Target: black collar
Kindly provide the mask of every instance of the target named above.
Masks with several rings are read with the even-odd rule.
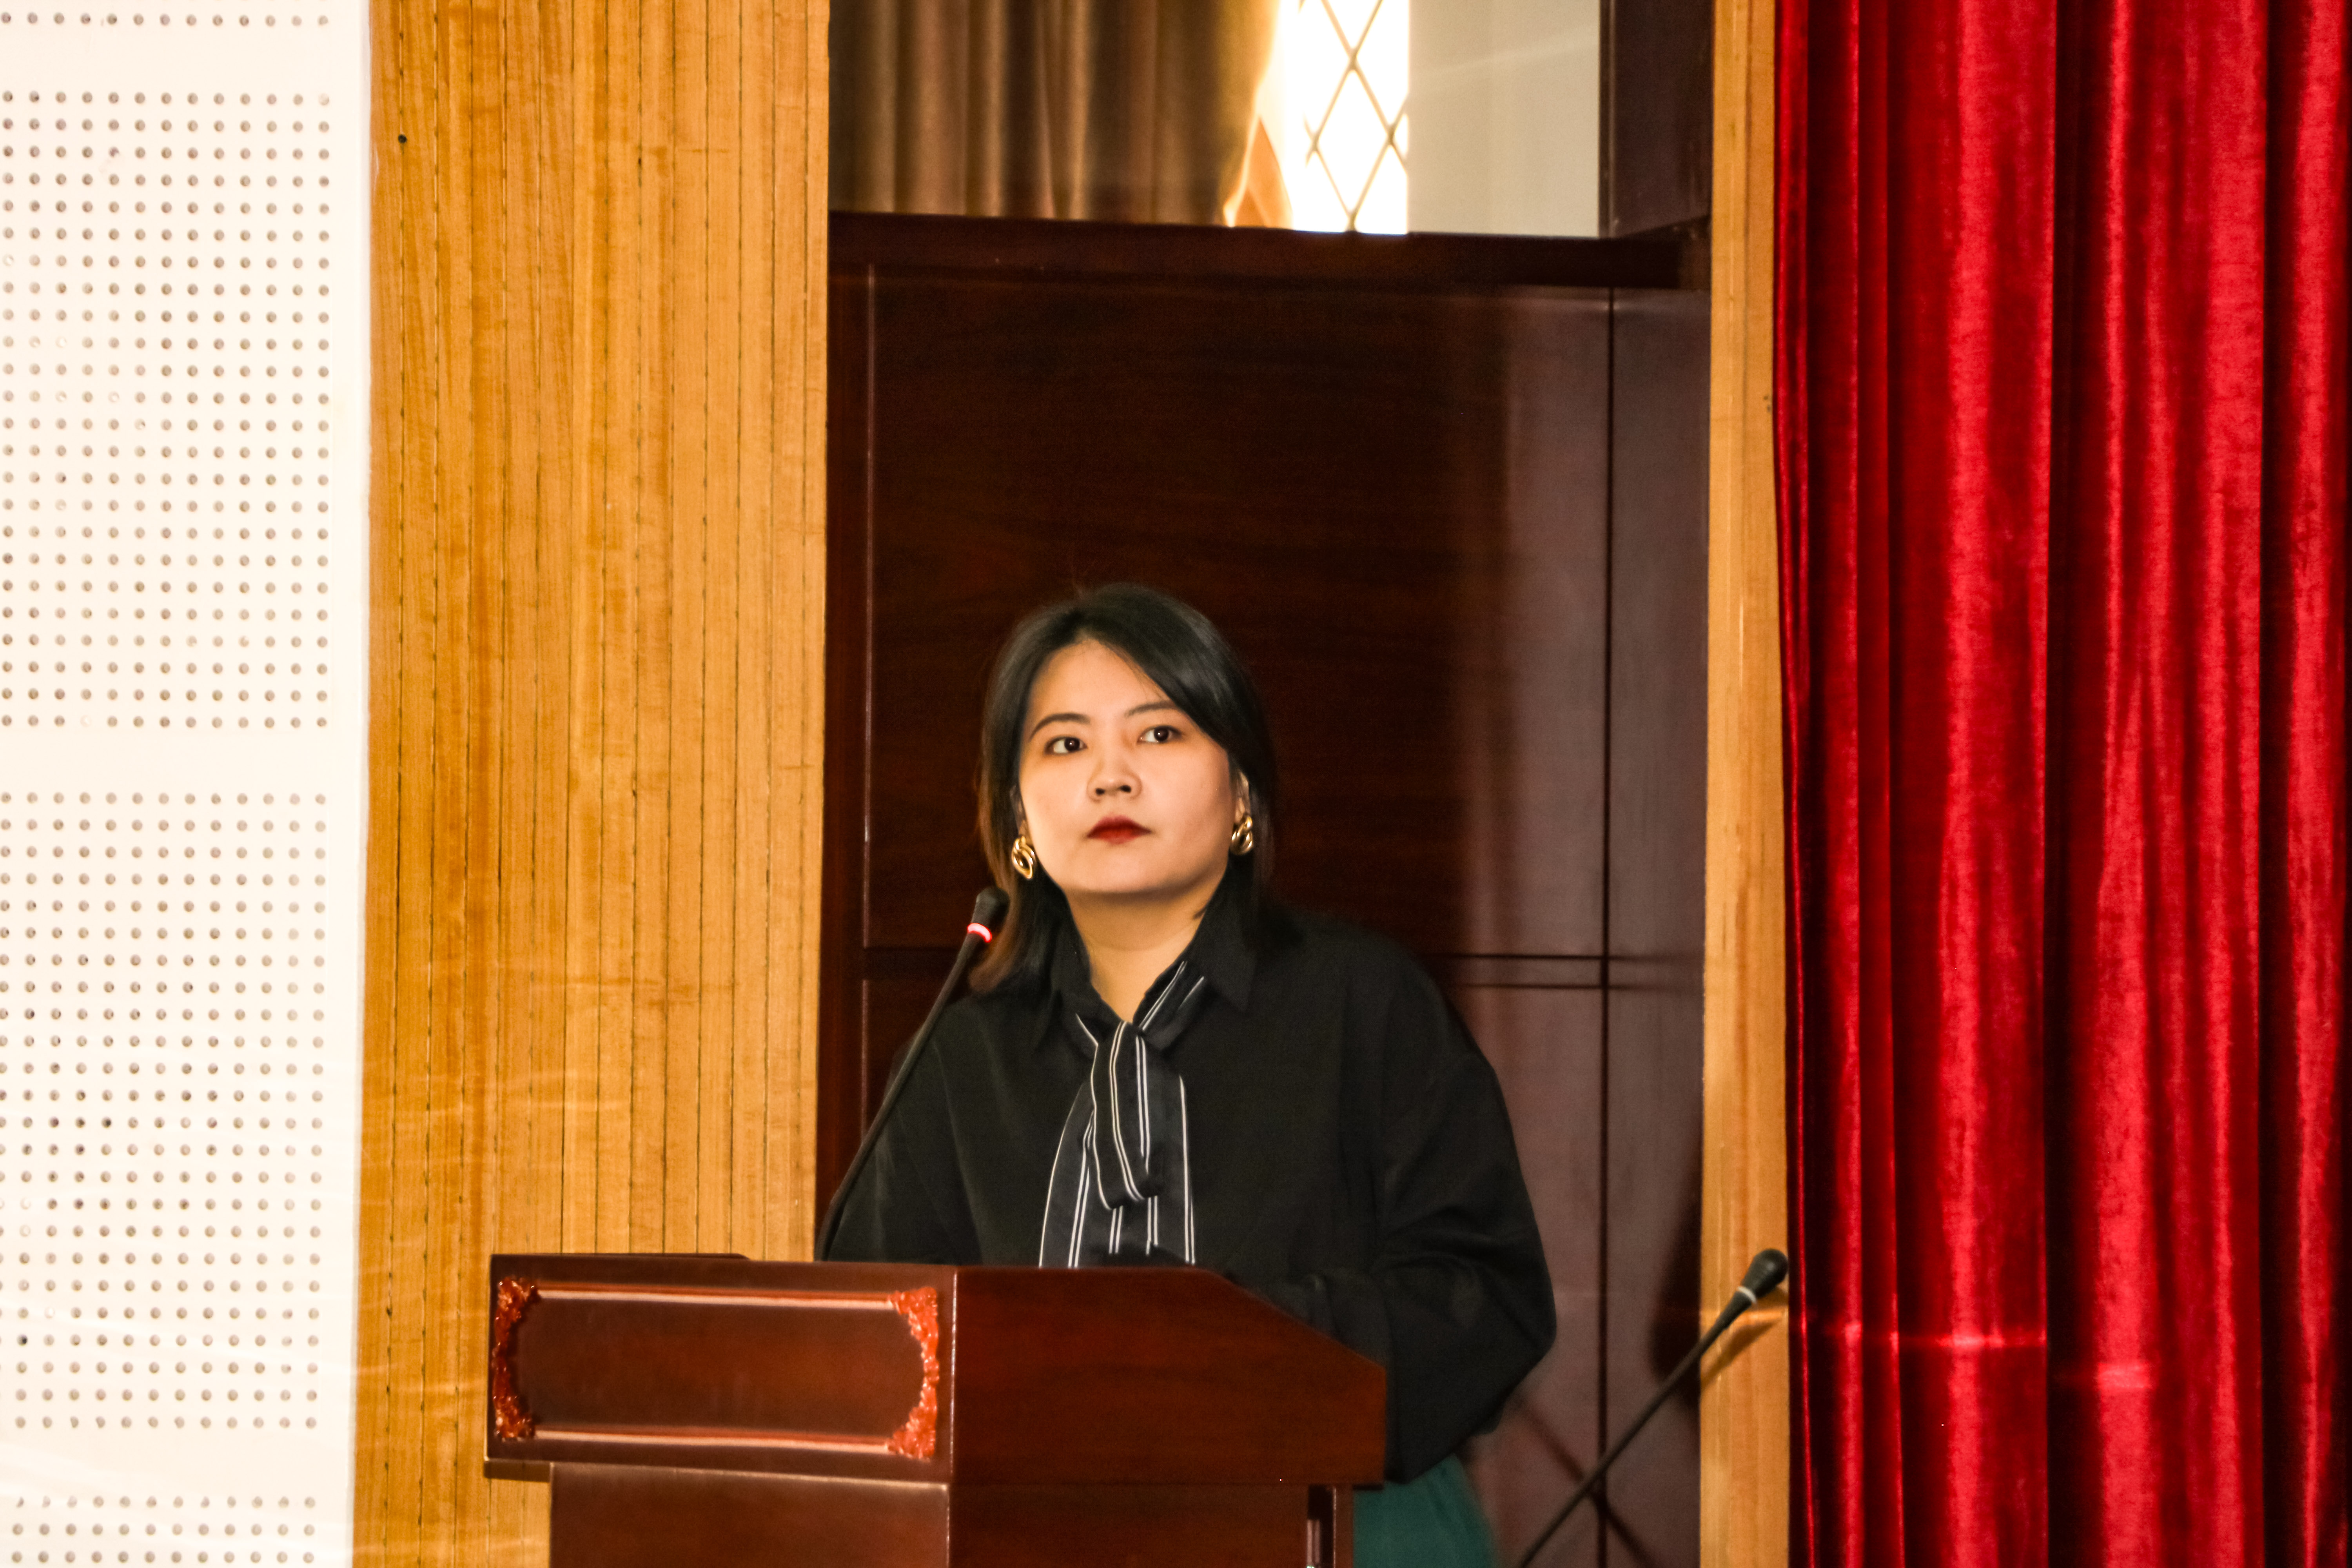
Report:
[[[1246,938],[1235,880],[1231,876],[1213,897],[1191,942],[1179,957],[1206,977],[1216,993],[1237,1011],[1246,1011],[1257,962]],[[1059,931],[1048,972],[1050,989],[1064,1008],[1086,1017],[1115,1017],[1092,984],[1089,960],[1074,925]]]

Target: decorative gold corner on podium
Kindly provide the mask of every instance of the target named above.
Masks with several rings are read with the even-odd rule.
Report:
[[[535,1280],[509,1278],[499,1280],[494,1308],[490,1375],[490,1391],[495,1435],[503,1441],[532,1438],[537,1424],[525,1407],[516,1387],[512,1363],[513,1342],[524,1317],[540,1298],[540,1287]]]
[[[923,1377],[918,1399],[899,1429],[887,1442],[889,1453],[929,1461],[936,1452],[940,1366],[939,1299],[933,1288],[890,1292],[889,1302],[904,1321],[920,1352]]]

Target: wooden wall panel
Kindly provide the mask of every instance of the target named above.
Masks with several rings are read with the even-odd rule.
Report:
[[[824,0],[514,0],[468,6],[375,0],[373,766],[357,1530],[362,1562],[543,1563],[545,1489],[480,1479],[484,1276],[492,1250],[726,1250],[803,1257],[810,1238],[822,658],[825,45]]]
[[[1727,1299],[1756,1249],[1786,1246],[1785,978],[1779,578],[1772,426],[1775,6],[1768,0],[1717,0],[1711,474],[1702,1286],[1706,1301]],[[1708,1363],[1701,1406],[1701,1536],[1703,1561],[1713,1568],[1785,1563],[1788,1550],[1790,1418],[1784,1298],[1775,1296],[1720,1344]]]
[[[1706,479],[1700,453],[1707,410],[1708,302],[1702,293],[1625,293],[1617,299],[1612,354],[1611,689],[1606,1116],[1608,1212],[1604,1427],[1612,1436],[1632,1420],[1714,1315],[1698,1290],[1698,1191],[1701,1177],[1705,769],[1696,763],[1706,730]],[[1613,1530],[1606,1563],[1684,1564],[1696,1559],[1697,1399],[1685,1386],[1610,1473],[1602,1500]]]
[[[1712,30],[1716,0],[1602,0],[1601,233],[1627,236],[1706,220],[1711,208]]]

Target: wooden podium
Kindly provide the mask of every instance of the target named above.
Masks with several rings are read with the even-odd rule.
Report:
[[[551,1568],[770,1565],[1219,1564],[1339,1568],[1350,1562],[1351,1486],[1381,1480],[1386,1439],[1382,1369],[1213,1275],[1193,1270],[976,1268],[762,1262],[709,1256],[532,1255],[492,1258],[486,1472],[552,1483]]]

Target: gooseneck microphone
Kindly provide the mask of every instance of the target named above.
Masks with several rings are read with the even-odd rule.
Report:
[[[1613,1442],[1518,1561],[1517,1568],[1528,1568],[1562,1524],[1595,1489],[1615,1461],[1712,1347],[1740,1316],[1780,1284],[1790,1273],[1790,1260],[1781,1250],[1768,1248],[1756,1255],[1741,1283],[1710,1327],[1668,1374],[1628,1427]]]
[[[924,1021],[906,1048],[850,1164],[829,1205],[814,1251],[819,1260],[827,1258],[841,1221],[843,1204],[871,1156],[881,1131],[938,1024],[979,950],[994,938],[1009,908],[1009,897],[992,885],[978,894],[966,932],[948,975]]]

